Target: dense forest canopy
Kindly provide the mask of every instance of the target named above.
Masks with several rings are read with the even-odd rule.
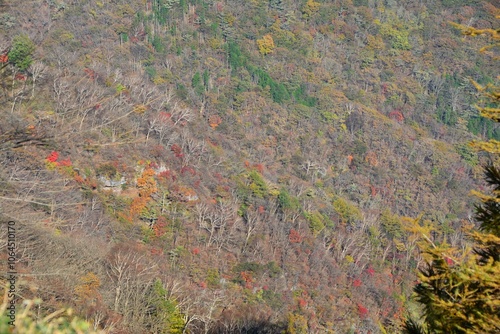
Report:
[[[417,249],[424,229],[433,243],[464,250],[472,245],[466,235],[475,225],[472,189],[486,190],[481,167],[496,158],[492,154],[475,150],[470,141],[500,140],[500,129],[494,119],[482,118],[476,107],[481,93],[476,88],[497,85],[498,63],[477,51],[488,43],[485,35],[467,39],[451,22],[478,29],[497,28],[495,1],[269,0],[230,1],[196,0],[4,0],[0,2],[0,170],[1,260],[8,260],[6,222],[15,222],[17,243],[16,260],[19,318],[28,325],[48,314],[59,323],[39,325],[76,331],[80,326],[111,333],[400,333],[407,312],[414,314],[420,307],[410,299],[417,271],[427,260]],[[59,319],[59,310],[68,308],[86,322]],[[43,299],[34,313],[32,304],[23,308],[20,299]]]

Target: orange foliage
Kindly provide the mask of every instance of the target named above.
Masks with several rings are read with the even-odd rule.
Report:
[[[154,193],[157,191],[157,186],[156,182],[153,177],[155,174],[154,170],[151,168],[147,168],[143,171],[142,176],[137,179],[137,187],[139,190],[139,196],[142,197],[148,198]]]
[[[148,200],[148,198],[142,197],[137,197],[133,199],[133,200],[130,207],[130,214],[133,216],[135,216],[141,213],[143,209],[147,206]]]
[[[92,271],[80,278],[81,284],[76,287],[75,290],[76,295],[81,299],[86,300],[98,299],[100,296],[98,290],[101,284],[99,278]]]
[[[160,216],[157,221],[153,227],[153,230],[155,234],[155,237],[160,237],[166,234],[167,221],[166,218],[164,216]]]
[[[216,115],[213,115],[209,117],[209,125],[214,129],[218,127],[222,122],[222,120],[220,116]]]
[[[77,183],[82,184],[84,183],[84,179],[80,176],[81,175],[75,174],[74,179]]]
[[[249,283],[253,281],[252,276],[250,272],[248,272],[244,271],[240,273],[242,279],[247,283]]]
[[[141,176],[142,177],[137,178],[137,187],[139,191],[139,197],[134,198],[131,204],[130,209],[130,214],[133,216],[140,214],[146,207],[150,199],[151,195],[157,191],[157,186],[156,182],[153,177],[155,173],[153,169],[148,167],[149,168],[145,168]]]
[[[494,16],[500,15],[500,9],[496,7],[490,3],[484,2],[483,5],[484,9],[489,13]]]
[[[404,117],[402,113],[398,110],[395,110],[391,112],[390,111],[389,116],[390,118],[395,120],[399,122],[403,122],[404,121]]]
[[[365,157],[365,161],[371,165],[372,166],[376,166],[378,165],[378,161],[377,156],[374,152],[371,151],[367,153]]]

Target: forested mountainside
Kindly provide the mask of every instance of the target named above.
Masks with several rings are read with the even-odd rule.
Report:
[[[306,0],[4,0],[0,2],[0,140],[0,219],[15,222],[18,248],[16,253],[17,287],[19,299],[43,299],[36,313],[39,317],[69,306],[95,330],[117,333],[399,333],[405,313],[418,310],[410,297],[422,259],[416,247],[420,224],[432,228],[434,241],[464,247],[464,233],[473,226],[471,189],[483,189],[481,166],[491,159],[487,154],[479,154],[467,144],[474,139],[500,139],[500,132],[495,123],[480,117],[475,106],[479,98],[471,79],[483,85],[497,81],[495,62],[478,52],[486,38],[466,39],[450,22],[481,28],[495,28],[496,1],[432,0]],[[7,261],[7,230],[3,224],[0,259]]]

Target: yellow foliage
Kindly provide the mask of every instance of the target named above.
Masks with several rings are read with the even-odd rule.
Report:
[[[166,79],[162,77],[157,75],[157,76],[154,77],[153,82],[156,85],[160,85],[166,83],[167,81]]]
[[[367,42],[368,40],[367,46],[369,49],[378,50],[383,50],[385,47],[385,45],[381,35],[375,35],[377,36],[369,35],[367,37]]]
[[[208,40],[208,44],[211,49],[215,50],[220,49],[223,44],[223,40],[219,38],[212,38]]]
[[[80,299],[87,299],[96,298],[98,295],[98,290],[101,284],[99,277],[92,272],[90,272],[80,278],[81,284],[75,288],[75,292]]]
[[[266,55],[272,53],[275,48],[274,40],[270,34],[265,34],[262,39],[258,39],[257,42],[257,46],[258,44],[259,51],[262,55]]]
[[[354,263],[354,258],[350,255],[346,255],[344,260],[346,264],[349,264]]]
[[[371,151],[367,153],[365,157],[365,161],[371,165],[372,166],[376,166],[378,165],[378,161],[376,153],[372,151]]]
[[[302,10],[303,16],[305,19],[309,18],[315,13],[319,10],[321,4],[320,3],[313,0],[308,0],[306,4],[304,6]]]
[[[485,151],[491,153],[496,154],[500,153],[500,141],[495,140],[491,139],[493,140],[485,141],[475,141],[471,142],[471,146],[472,146],[477,149]]]
[[[287,333],[294,334],[306,334],[308,331],[307,319],[302,315],[298,314],[291,313],[288,317],[288,320]]]
[[[140,105],[135,105],[133,108],[133,112],[137,114],[142,114],[147,110],[147,106],[146,106],[142,104],[138,104]]]
[[[48,314],[40,314],[40,310],[45,310],[48,308],[40,306],[41,300],[23,300],[18,308],[14,325],[13,327],[8,324],[10,320],[9,311],[7,308],[9,305],[6,291],[5,290],[3,301],[0,305],[0,333],[23,334],[48,333],[57,334],[83,333],[90,334],[104,333],[104,331],[95,331],[91,329],[91,325],[86,321],[73,316],[73,309],[60,309]]]
[[[498,333],[500,318],[500,264],[498,257],[500,246],[500,229],[498,225],[500,194],[500,173],[496,167],[485,167],[486,176],[485,180],[495,189],[492,196],[473,191],[481,200],[482,204],[476,208],[476,219],[480,224],[480,232],[471,232],[470,224],[463,227],[465,231],[474,241],[473,251],[470,247],[465,247],[460,251],[444,243],[434,243],[428,235],[430,231],[421,225],[407,221],[407,229],[414,235],[420,234],[424,241],[419,245],[423,252],[428,267],[420,271],[419,276],[420,283],[415,287],[416,299],[424,305],[425,332],[434,333]],[[500,30],[480,29],[453,24],[469,36],[488,35],[494,43],[481,49],[481,52],[491,52],[500,45]],[[500,104],[500,87],[492,85],[482,86],[473,82],[484,99],[481,105]],[[493,154],[500,154],[500,141],[491,140],[487,142],[473,142],[472,146]],[[489,118],[496,122],[500,122],[500,108],[478,107],[483,117]]]

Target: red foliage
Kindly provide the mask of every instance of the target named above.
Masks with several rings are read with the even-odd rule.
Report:
[[[97,181],[96,179],[88,178],[86,179],[85,180],[85,185],[86,185],[92,189],[96,189],[98,184],[97,185]]]
[[[302,309],[306,307],[308,303],[307,302],[305,299],[301,298],[299,298],[298,303],[300,308],[302,308]]]
[[[59,166],[67,167],[72,166],[72,164],[70,158],[66,158],[68,159],[63,160],[58,163]]]
[[[21,81],[26,81],[27,77],[24,75],[19,73],[15,75],[15,79]]]
[[[368,314],[368,309],[361,304],[356,305],[358,306],[358,311],[361,318],[365,318]]]
[[[353,286],[356,287],[360,287],[362,285],[362,281],[359,279],[355,279],[353,282]]]
[[[216,8],[217,12],[222,12],[224,8],[223,2],[220,2],[220,1],[216,3]]]
[[[163,253],[162,249],[158,248],[152,248],[151,250],[151,254],[154,255],[161,255]]]
[[[3,54],[1,55],[0,56],[0,63],[7,63],[8,61],[8,56],[7,54]]]
[[[264,206],[259,206],[258,208],[258,212],[259,214],[263,214],[265,211],[265,210]]]
[[[243,271],[243,272],[240,273],[242,279],[246,282],[252,282],[252,277],[251,273]]]
[[[200,253],[200,249],[196,247],[194,249],[193,247],[192,254],[194,255],[198,255]]]
[[[166,151],[163,145],[154,145],[150,150],[151,155],[155,157],[155,158],[159,158],[163,157]]]
[[[162,178],[167,180],[173,177],[173,176],[170,170],[167,170],[160,172],[158,175],[159,178]]]
[[[373,276],[375,272],[375,270],[371,267],[370,266],[367,270],[368,275]]]
[[[97,75],[95,71],[91,69],[87,68],[86,69],[85,67],[84,72],[89,78],[93,80],[96,79]]]
[[[262,174],[264,170],[264,165],[262,164],[254,164],[253,166],[258,172]]]
[[[171,150],[177,158],[182,158],[184,156],[182,152],[182,149],[178,144],[174,144],[171,146]]]
[[[160,120],[164,122],[168,122],[171,118],[171,113],[165,112],[160,112],[159,115]]]
[[[192,176],[196,175],[196,172],[194,168],[189,166],[183,166],[181,170],[181,174],[183,175],[187,172],[189,172]]]
[[[452,259],[448,257],[445,257],[445,259],[446,263],[450,266],[452,266],[454,263]]]
[[[59,157],[59,153],[55,151],[51,152],[49,156],[46,159],[47,161],[55,163],[58,159]]]
[[[199,285],[202,289],[206,289],[207,287],[207,283],[203,281],[199,283]]]
[[[153,225],[153,230],[155,234],[156,237],[160,237],[164,235],[165,235],[166,232],[167,222],[165,218],[166,217],[160,216],[158,219],[158,220],[154,226]]]
[[[395,110],[391,112],[390,111],[389,116],[390,118],[395,120],[399,122],[403,122],[404,121],[404,117],[400,110]]]
[[[382,90],[382,93],[385,95],[388,91],[388,89],[389,85],[387,83],[383,83],[381,86]]]
[[[291,229],[290,232],[289,237],[289,241],[292,243],[298,243],[302,242],[302,237],[298,231],[294,229]]]

